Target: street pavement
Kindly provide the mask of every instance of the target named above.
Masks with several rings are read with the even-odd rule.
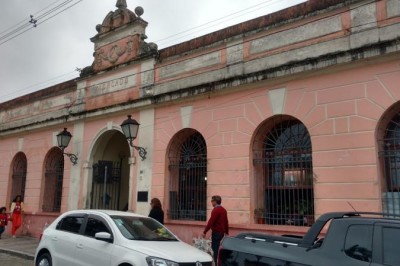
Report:
[[[0,252],[0,265],[3,266],[33,266],[34,264],[32,259],[26,259],[13,255],[7,254],[9,253],[4,253]]]
[[[0,241],[0,266],[32,266],[35,252],[39,242],[37,238],[26,236],[17,236],[17,238],[11,238],[10,236],[2,234]]]

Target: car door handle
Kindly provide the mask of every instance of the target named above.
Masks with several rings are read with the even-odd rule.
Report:
[[[58,241],[58,239],[59,238],[55,237],[50,238],[54,241]]]
[[[79,243],[75,246],[78,247],[76,248],[83,249],[84,245],[83,247],[83,244]]]

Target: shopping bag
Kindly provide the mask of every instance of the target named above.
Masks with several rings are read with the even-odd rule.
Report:
[[[210,239],[206,239],[200,236],[201,237],[194,237],[193,240],[193,246],[211,255],[213,255],[213,253],[211,245],[211,241]]]

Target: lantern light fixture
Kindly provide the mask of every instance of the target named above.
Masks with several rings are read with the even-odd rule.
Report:
[[[135,148],[138,152],[142,160],[146,159],[147,152],[145,148],[137,146],[136,147],[133,143],[134,139],[136,139],[138,132],[139,126],[140,124],[134,119],[132,119],[131,115],[128,115],[128,118],[122,122],[121,127],[124,134],[131,147]]]
[[[65,129],[58,134],[57,135],[57,139],[58,147],[62,150],[63,154],[69,157],[73,165],[77,164],[78,158],[75,154],[69,153],[65,153],[64,151],[67,146],[68,146],[70,141],[72,137],[71,133],[68,130],[67,132],[67,128],[63,128]]]

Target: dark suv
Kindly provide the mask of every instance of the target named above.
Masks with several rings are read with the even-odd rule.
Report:
[[[252,233],[242,233],[235,237],[226,237],[222,243],[219,254],[219,265],[262,266],[303,266],[307,265],[312,266],[365,266],[369,265],[374,266],[381,265],[400,266],[400,220],[386,217],[381,213],[339,212],[337,213],[329,213],[322,215],[304,236],[292,236],[286,235],[280,236]],[[327,227],[326,234],[321,234],[323,227]]]

